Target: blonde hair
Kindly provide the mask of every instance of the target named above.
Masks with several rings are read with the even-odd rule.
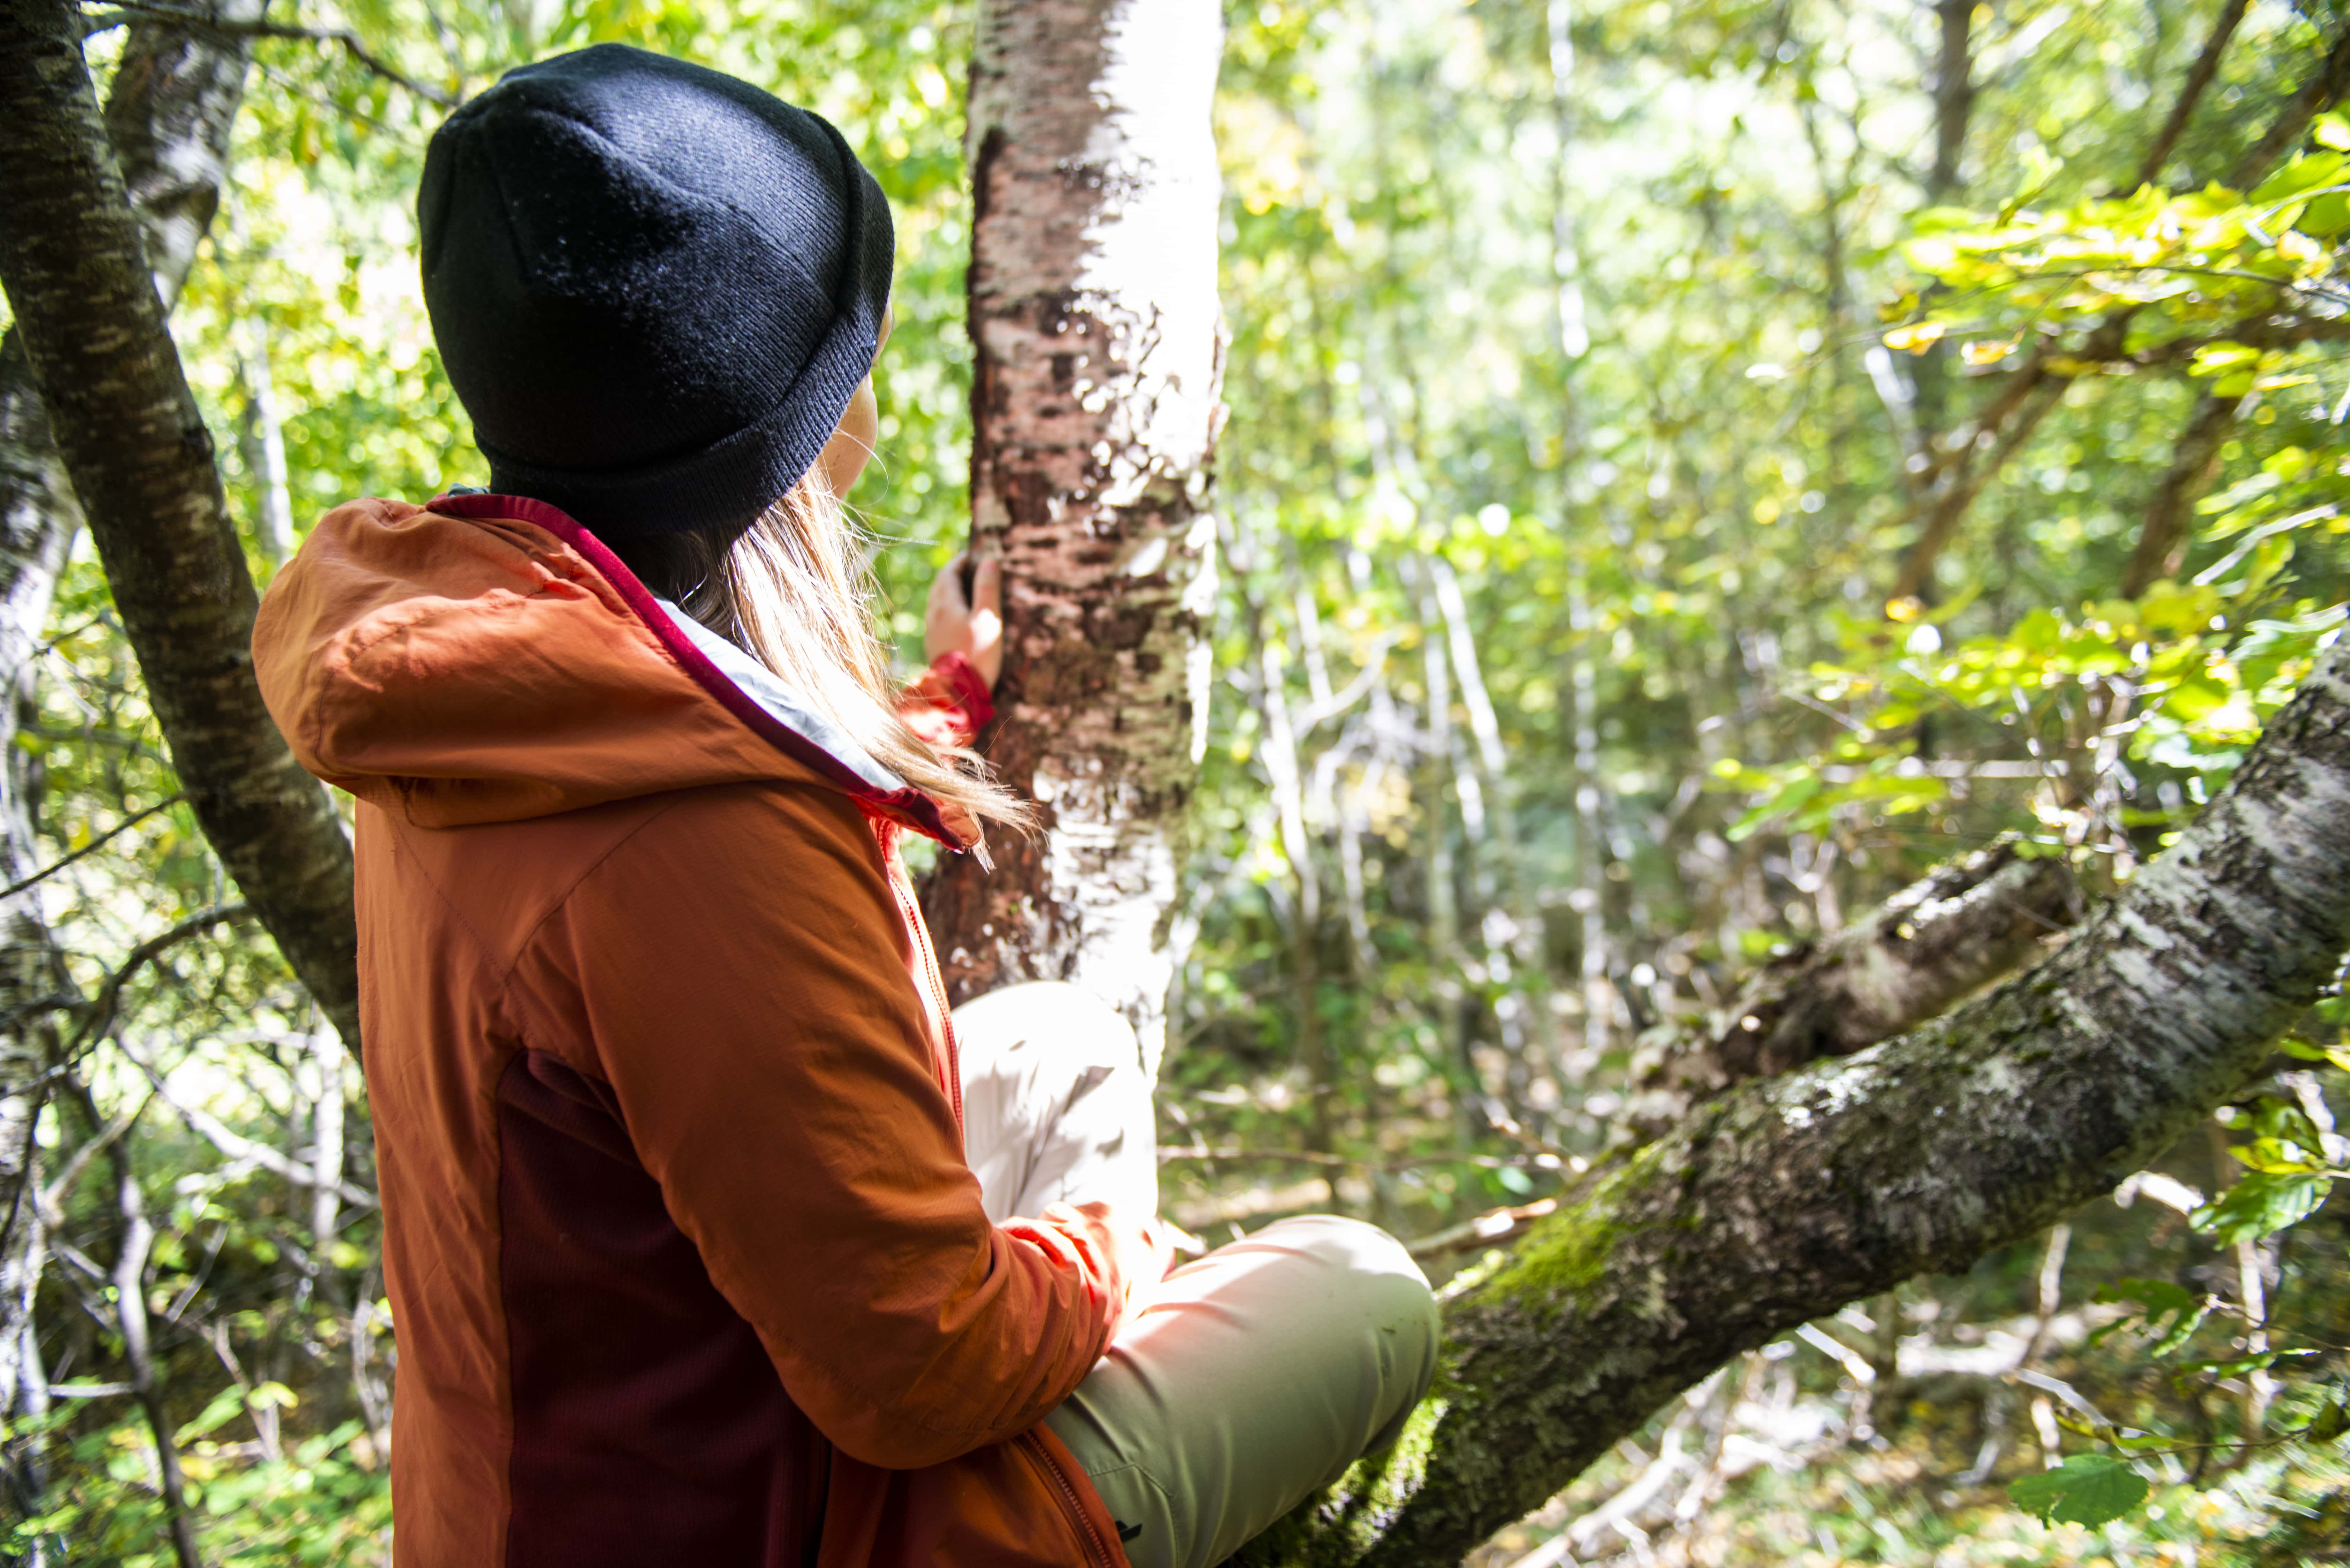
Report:
[[[1025,832],[1035,826],[1035,809],[995,781],[983,760],[967,748],[935,746],[907,723],[870,613],[876,587],[859,559],[858,532],[817,465],[766,509],[732,544],[721,546],[705,535],[671,535],[659,560],[644,563],[675,583],[672,597],[700,623],[743,648],[830,719],[876,760],[947,808]]]

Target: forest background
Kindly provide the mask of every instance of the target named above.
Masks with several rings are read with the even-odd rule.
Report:
[[[2350,124],[2328,111],[2350,77],[2345,15],[2326,4],[1597,4],[1366,0],[1314,7],[1230,7],[1217,103],[1228,418],[1219,446],[1213,678],[1181,872],[1161,1100],[1170,1211],[1213,1242],[1281,1213],[1336,1205],[1409,1237],[1436,1279],[1477,1272],[1590,1166],[1732,1080],[1871,1044],[2051,950],[2217,791],[2343,621]],[[30,888],[71,983],[7,1224],[34,1238],[33,1389],[12,1415],[8,1550],[23,1562],[388,1562],[384,1450],[397,1342],[377,1264],[364,1090],[354,1063],[233,892],[181,794],[96,556],[81,544],[21,670],[14,774],[46,853]],[[2114,1194],[1961,1274],[1919,1278],[1731,1361],[1487,1548],[1479,1562],[2290,1563],[2340,1559],[2350,1538],[2345,1282],[2342,1029],[2330,999],[2210,1125]],[[936,5],[376,4],[275,8],[237,36],[253,56],[213,215],[171,319],[261,581],[328,504],[482,481],[418,299],[412,195],[424,140],[449,106],[521,60],[616,38],[727,68],[831,116],[883,182],[899,223],[899,327],[881,370],[881,456],[859,493],[889,625],[916,649],[921,589],[969,528],[967,9]],[[100,94],[143,5],[88,13]]]

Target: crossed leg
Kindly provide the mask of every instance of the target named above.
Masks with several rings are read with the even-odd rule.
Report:
[[[1149,1308],[1123,1328],[1096,1368],[1045,1421],[1083,1466],[1117,1521],[1133,1568],[1211,1568],[1367,1452],[1392,1440],[1433,1376],[1439,1337],[1436,1307],[1425,1280],[1399,1242],[1370,1225],[1334,1216],[1309,1216],[1278,1221],[1171,1273]],[[955,1012],[964,1084],[967,1155],[992,1219],[1033,1212],[1054,1199],[1156,1207],[1156,1153],[1150,1099],[1130,1030],[1112,1009],[1073,986],[1043,982],[1002,989]]]

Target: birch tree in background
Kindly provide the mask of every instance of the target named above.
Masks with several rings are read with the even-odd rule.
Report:
[[[1072,979],[1096,991],[1130,1017],[1155,1069],[1170,964],[1165,930],[1203,722],[1207,670],[1202,621],[1212,603],[1213,525],[1207,511],[1223,352],[1216,287],[1219,177],[1210,119],[1222,28],[1209,0],[989,0],[979,8],[968,135],[975,206],[969,318],[973,345],[972,552],[1003,563],[1007,653],[996,696],[1003,719],[985,748],[1006,781],[1039,803],[1044,832],[1033,843],[1001,837],[992,875],[972,857],[943,864],[927,891],[928,911],[955,1001],[1024,978]]]

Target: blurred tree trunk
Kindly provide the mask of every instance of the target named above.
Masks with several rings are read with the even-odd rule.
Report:
[[[156,292],[167,308],[177,296],[217,206],[230,131],[248,73],[245,41],[144,20],[130,26],[105,109],[105,127],[140,231]],[[35,710],[36,668],[58,576],[82,520],[16,330],[0,343],[0,884],[16,888],[40,868],[36,825],[41,783],[37,760],[12,742]],[[42,1258],[36,1222],[20,1192],[39,1176],[31,1134],[40,1108],[33,1085],[55,1046],[55,1016],[40,1001],[69,995],[73,985],[44,919],[37,887],[0,898],[0,1189],[10,1193],[0,1239],[0,1416],[35,1416],[47,1405],[46,1375],[35,1340],[32,1309]],[[28,1510],[42,1482],[28,1455],[10,1455],[10,1502]],[[232,0],[219,11],[225,21],[259,19],[264,0]]]
[[[1220,49],[1220,16],[1210,0],[986,0],[979,9],[968,132],[975,208],[969,298],[973,347],[972,551],[1004,564],[1008,652],[996,696],[1003,718],[985,747],[1005,781],[1037,801],[1045,831],[1032,843],[998,834],[992,874],[972,856],[944,862],[926,890],[926,908],[955,1001],[1024,978],[1074,979],[1127,1012],[1155,1067],[1170,970],[1164,936],[1207,697],[1203,615],[1212,602],[1212,524],[1205,513],[1223,351],[1215,288],[1219,178],[1209,114]]]
[[[357,1042],[356,937],[348,840],[325,788],[301,769],[266,713],[251,674],[250,631],[258,597],[229,515],[208,432],[191,396],[144,254],[140,227],[109,146],[82,53],[79,11],[59,0],[0,8],[0,269],[64,467],[78,494],[175,767],[212,847],[253,905],[293,969],[348,1042]]]
[[[1247,1563],[1415,1565],[1455,1561],[1491,1532],[1541,1504],[1675,1395],[1742,1351],[1921,1272],[1956,1272],[1991,1250],[2036,1234],[2155,1158],[2261,1068],[2274,1039],[2319,993],[2350,938],[2350,647],[2336,646],[2270,726],[2222,794],[2093,922],[2047,962],[1934,1023],[1857,1055],[1731,1087],[1658,1142],[1597,1170],[1502,1266],[1447,1305],[1448,1348],[1436,1386],[1399,1445],[1305,1505],[1241,1557]]]

